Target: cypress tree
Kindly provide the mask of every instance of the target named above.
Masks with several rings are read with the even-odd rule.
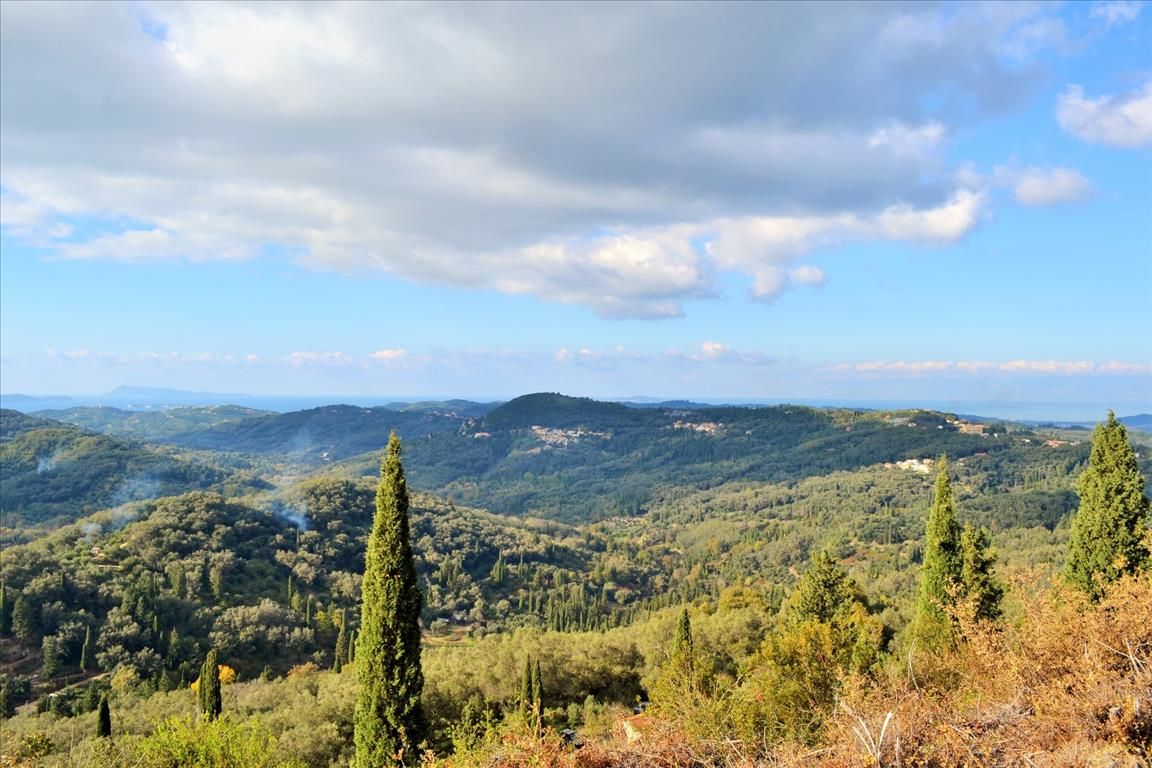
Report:
[[[109,700],[107,694],[101,696],[98,708],[97,729],[97,738],[110,738],[112,734]]]
[[[845,570],[830,557],[827,552],[822,551],[812,558],[811,564],[799,580],[789,599],[789,619],[794,622],[809,620],[830,624],[843,608],[851,603],[855,595],[854,585]]]
[[[50,680],[55,677],[58,671],[59,655],[59,644],[56,635],[47,635],[42,640],[42,668],[41,673],[44,678]]]
[[[1096,601],[1102,597],[1106,585],[1127,574],[1134,573],[1148,565],[1150,554],[1143,540],[1148,526],[1149,500],[1144,494],[1145,480],[1140,472],[1135,453],[1128,442],[1126,429],[1109,410],[1106,423],[1096,425],[1088,466],[1076,481],[1081,504],[1072,521],[1065,575],[1069,582]]]
[[[420,614],[423,598],[418,586],[409,533],[408,498],[398,435],[392,432],[382,464],[372,530],[369,537],[363,584],[363,598],[356,661],[359,684],[354,726],[355,748],[353,768],[369,768],[412,763],[419,757],[418,750],[427,733],[427,724],[420,700],[424,680],[420,662]]]
[[[521,712],[527,721],[530,717],[530,713],[532,708],[532,662],[530,656],[525,661],[524,668],[522,672],[520,694],[519,700]]]
[[[542,728],[542,716],[543,712],[542,697],[542,683],[540,663],[539,658],[534,660],[532,669],[531,680],[532,716],[533,726],[538,733]]]
[[[91,625],[86,627],[84,640],[81,651],[80,662],[80,668],[81,672],[88,672],[94,668],[94,662],[93,655],[94,651],[92,638]]]
[[[8,610],[9,606],[6,585],[0,581],[0,637],[5,636],[8,632]]]
[[[1004,589],[992,574],[996,559],[994,552],[990,548],[990,535],[985,527],[975,528],[970,525],[965,525],[961,537],[961,556],[962,566],[961,575],[963,596],[974,604],[974,619],[995,621],[1001,617],[1000,603]]]
[[[693,653],[693,640],[690,619],[688,610],[684,607],[678,621],[677,630],[673,648],[673,656],[691,657]]]
[[[337,673],[341,672],[344,664],[347,651],[347,642],[346,609],[342,608],[339,621],[339,628],[334,651],[334,656],[333,671]]]
[[[957,522],[946,457],[941,457],[934,487],[933,502],[928,515],[918,601],[913,627],[914,636],[932,649],[952,643],[951,621],[944,607],[951,604],[962,583],[962,556],[960,542],[961,532]]]
[[[21,646],[26,646],[27,641],[35,634],[35,618],[32,606],[24,596],[20,595],[16,600],[14,604],[12,618],[12,632],[21,642]]]
[[[222,700],[217,651],[214,649],[210,649],[201,668],[198,694],[200,715],[204,720],[211,721],[219,717],[222,710]]]

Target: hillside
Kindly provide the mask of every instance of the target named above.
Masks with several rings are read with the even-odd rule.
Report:
[[[344,405],[334,405],[283,414],[268,414],[189,431],[172,436],[166,441],[182,447],[207,450],[222,450],[293,457],[302,461],[319,463],[330,458],[340,458],[369,451],[379,451],[386,443],[390,432],[395,430],[409,439],[432,434],[458,431],[467,420],[462,417],[421,410],[399,411],[383,407],[366,408]]]
[[[76,520],[80,516],[130,501],[172,494],[194,489],[218,488],[232,494],[267,488],[267,483],[253,477],[186,459],[166,449],[93,433],[62,423],[3,409],[0,414],[0,500],[5,527]]]
[[[245,409],[183,409],[138,415],[104,409],[74,409],[68,418],[109,429],[130,430],[183,449],[219,453],[223,466],[263,467],[265,473],[295,476],[314,471],[335,471],[354,477],[374,474],[378,453],[393,429],[405,440],[406,467],[413,486],[446,496],[456,502],[518,515],[533,515],[576,523],[645,510],[659,489],[669,486],[708,487],[735,481],[779,483],[888,462],[925,459],[945,453],[958,458],[987,453],[1008,478],[1042,470],[1052,459],[1069,457],[1073,466],[1084,457],[1083,436],[1065,440],[1055,449],[1026,426],[985,422],[983,434],[964,434],[955,416],[931,411],[877,412],[784,406],[764,407],[638,408],[552,394],[526,395],[496,407],[458,402],[412,404],[401,410],[337,405],[282,414],[268,413],[245,417]]]

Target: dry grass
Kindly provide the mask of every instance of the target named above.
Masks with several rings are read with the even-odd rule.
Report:
[[[1025,604],[1021,620],[1008,627],[983,626],[958,616],[965,639],[952,655],[933,660],[938,679],[950,681],[946,687],[910,678],[905,664],[894,665],[893,676],[882,682],[848,684],[837,711],[827,721],[821,743],[814,748],[779,743],[766,752],[762,746],[686,735],[701,730],[659,722],[639,741],[627,745],[622,737],[574,750],[553,736],[537,739],[526,734],[507,734],[502,742],[433,764],[454,768],[1061,768],[1152,768],[1152,573],[1117,583],[1096,607],[1060,587],[1040,591],[1028,584],[1015,585]]]

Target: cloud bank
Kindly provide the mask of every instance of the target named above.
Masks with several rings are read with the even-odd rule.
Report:
[[[791,286],[820,285],[825,273],[806,260],[813,252],[862,240],[937,245],[955,242],[978,224],[985,198],[957,182],[942,153],[955,129],[1024,104],[1038,78],[1037,53],[1065,39],[1061,21],[1046,6],[851,4],[828,10],[808,4],[483,4],[446,6],[400,3],[130,3],[81,5],[6,3],[0,6],[3,216],[6,229],[57,258],[94,260],[235,260],[285,253],[310,267],[499,291],[588,306],[605,317],[675,317],[687,301],[715,296],[721,272],[747,275],[753,298],[768,301]],[[1087,140],[1124,145],[1147,142],[1146,102],[1087,98],[1072,88],[1061,103],[1061,124]],[[1132,12],[1120,7],[1100,12],[1117,24]]]

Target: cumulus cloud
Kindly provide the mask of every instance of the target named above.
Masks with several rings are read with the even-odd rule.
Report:
[[[996,372],[1010,374],[1083,375],[1097,373],[1120,374],[1146,374],[1152,371],[1152,365],[1113,361],[1094,363],[1089,361],[1032,360],[991,361],[872,361],[838,364],[829,369],[840,372],[926,374],[955,372],[962,373],[985,373]]]
[[[1152,143],[1152,79],[1138,91],[1122,96],[1102,96],[1095,98],[1086,97],[1080,85],[1071,85],[1058,97],[1057,118],[1062,129],[1083,141],[1121,148],[1133,148]]]
[[[0,4],[0,86],[3,216],[6,231],[44,244],[59,258],[143,261],[250,259],[274,249],[315,268],[488,289],[589,306],[606,317],[674,317],[687,300],[717,296],[719,269],[750,275],[757,298],[770,298],[791,285],[820,283],[817,266],[796,264],[803,254],[856,239],[889,239],[931,244],[954,242],[974,225],[983,203],[977,192],[956,188],[942,150],[959,125],[1024,104],[1035,81],[1035,53],[1060,41],[1058,18],[1046,6],[964,4],[946,11],[891,4],[845,5],[833,15],[806,4],[522,5],[145,3]]]
[[[815,250],[839,246],[852,241],[885,240],[903,241],[927,245],[941,245],[958,241],[978,223],[985,197],[981,191],[961,189],[950,199],[937,206],[918,209],[906,204],[891,206],[869,216],[847,213],[825,216],[749,217],[719,220],[712,223],[710,230],[714,235],[707,244],[707,251],[719,267],[748,273],[753,276],[752,296],[759,300],[772,300],[793,283],[818,284],[824,281],[824,272],[807,264],[788,269],[796,260]]]

